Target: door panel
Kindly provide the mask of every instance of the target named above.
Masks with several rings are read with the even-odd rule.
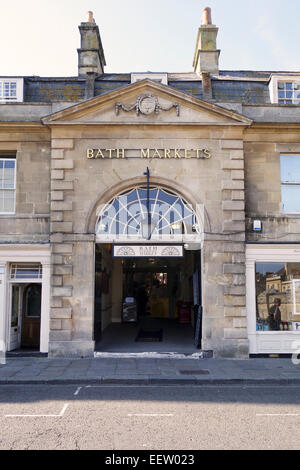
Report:
[[[40,328],[41,306],[41,284],[30,284],[24,289],[23,302],[23,315],[22,328],[21,347],[28,347],[39,348],[40,344]]]
[[[21,307],[21,285],[11,285],[11,304],[10,327],[10,333],[9,350],[11,351],[19,348],[20,344],[19,339],[20,335],[19,335],[21,324],[20,326],[21,317],[20,319]]]

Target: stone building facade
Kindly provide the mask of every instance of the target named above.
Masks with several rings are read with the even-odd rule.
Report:
[[[167,298],[171,306],[172,296],[202,306],[202,349],[213,351],[215,357],[247,357],[251,354],[290,354],[297,348],[298,334],[300,259],[300,199],[297,192],[300,187],[300,152],[300,81],[297,73],[220,71],[217,44],[217,29],[206,10],[199,29],[194,58],[194,72],[179,74],[148,73],[132,74],[108,74],[104,73],[105,59],[99,30],[92,16],[80,25],[81,47],[78,51],[78,77],[64,78],[18,77],[0,77],[0,299],[0,338],[7,351],[31,346],[52,356],[89,356],[94,354],[98,326],[103,333],[111,323],[121,323],[124,294],[124,267],[129,254],[137,247],[152,260],[157,246],[165,246],[171,259],[172,248],[181,247],[185,255],[179,263],[181,290]],[[131,193],[140,201],[147,188],[147,171],[149,180],[149,193],[165,199],[158,216],[146,210],[149,199],[144,196],[141,212],[137,210],[123,222],[119,217],[124,204],[120,196],[126,195],[129,210]],[[176,219],[172,196],[186,215]],[[97,304],[97,275],[101,277],[100,308]],[[98,274],[95,265],[97,249],[101,254],[101,268]],[[279,285],[289,284],[289,302],[285,302],[285,294]],[[271,315],[281,316],[276,329],[271,326]],[[127,247],[122,256],[113,256],[120,247]],[[275,298],[281,298],[281,306],[273,309]],[[277,275],[282,282],[269,289]],[[160,226],[159,216],[167,222],[167,229]],[[175,268],[170,260],[170,279]],[[289,312],[283,312],[283,305],[289,305]],[[189,282],[193,294],[187,293]]]

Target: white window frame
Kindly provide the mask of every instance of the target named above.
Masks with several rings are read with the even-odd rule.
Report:
[[[278,91],[278,83],[283,82],[285,83],[290,82],[299,84],[299,94],[300,92],[300,75],[277,74],[273,74],[271,77],[269,85],[270,95],[270,100],[272,104],[279,104]],[[289,104],[295,106],[300,105],[296,103],[295,102],[294,104],[292,99],[291,102],[286,104]]]
[[[0,285],[0,312],[3,312],[0,316],[0,341],[4,341],[5,345],[9,345],[10,325],[11,324],[10,311],[11,299],[9,294],[11,284],[23,284],[18,280],[9,280],[10,269],[11,263],[22,264],[42,264],[42,277],[40,280],[34,279],[25,281],[29,283],[41,282],[42,286],[41,323],[40,336],[40,352],[48,353],[49,343],[50,319],[50,290],[51,268],[51,252],[50,245],[46,245],[42,247],[39,245],[4,245],[0,251],[0,280],[3,282]]]
[[[8,103],[19,102],[23,102],[24,83],[24,79],[23,78],[3,77],[1,78],[0,79],[0,103]],[[2,90],[4,89],[4,83],[16,83],[16,96],[12,97],[5,97]]]
[[[153,80],[153,81],[161,83],[165,85],[168,85],[168,74],[166,73],[160,73],[149,72],[145,73],[131,73],[131,83],[135,83],[142,80],[147,79]]]
[[[8,156],[1,156],[1,153],[0,155],[0,161],[6,161],[11,160],[15,161],[15,165],[14,184],[14,188],[12,189],[0,189],[2,191],[12,191],[14,194],[14,208],[13,212],[0,211],[0,216],[3,215],[14,215],[16,212],[16,185],[17,165],[17,160],[15,156],[8,157],[10,156],[6,155]]]
[[[281,176],[280,174],[280,178],[281,196],[281,212],[284,214],[299,214],[300,212],[300,200],[299,203],[299,210],[297,211],[290,211],[284,210],[283,206],[282,195],[282,187],[285,186],[299,186],[299,190],[300,188],[300,181],[295,182],[283,181],[281,180]],[[281,164],[281,157],[283,157],[287,155],[292,155],[299,158],[300,160],[300,153],[281,153],[280,156],[280,166]]]
[[[294,303],[293,307],[293,312],[294,316],[299,315],[300,315],[300,312],[297,312],[296,309],[297,305],[296,300],[296,287],[297,283],[298,285],[300,284],[300,280],[294,280],[292,281],[293,289],[293,303]]]

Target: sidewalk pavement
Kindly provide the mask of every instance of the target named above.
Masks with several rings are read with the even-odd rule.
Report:
[[[300,365],[294,365],[291,359],[251,359],[245,360],[223,359],[189,359],[167,358],[113,357],[80,359],[23,357],[6,358],[6,364],[0,364],[0,384],[103,384],[144,385],[200,385],[249,384],[300,385]]]

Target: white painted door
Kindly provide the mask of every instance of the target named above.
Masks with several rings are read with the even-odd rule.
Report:
[[[8,352],[20,348],[21,328],[21,309],[22,305],[21,298],[21,286],[12,284],[11,287],[11,294],[10,317],[10,334]]]

